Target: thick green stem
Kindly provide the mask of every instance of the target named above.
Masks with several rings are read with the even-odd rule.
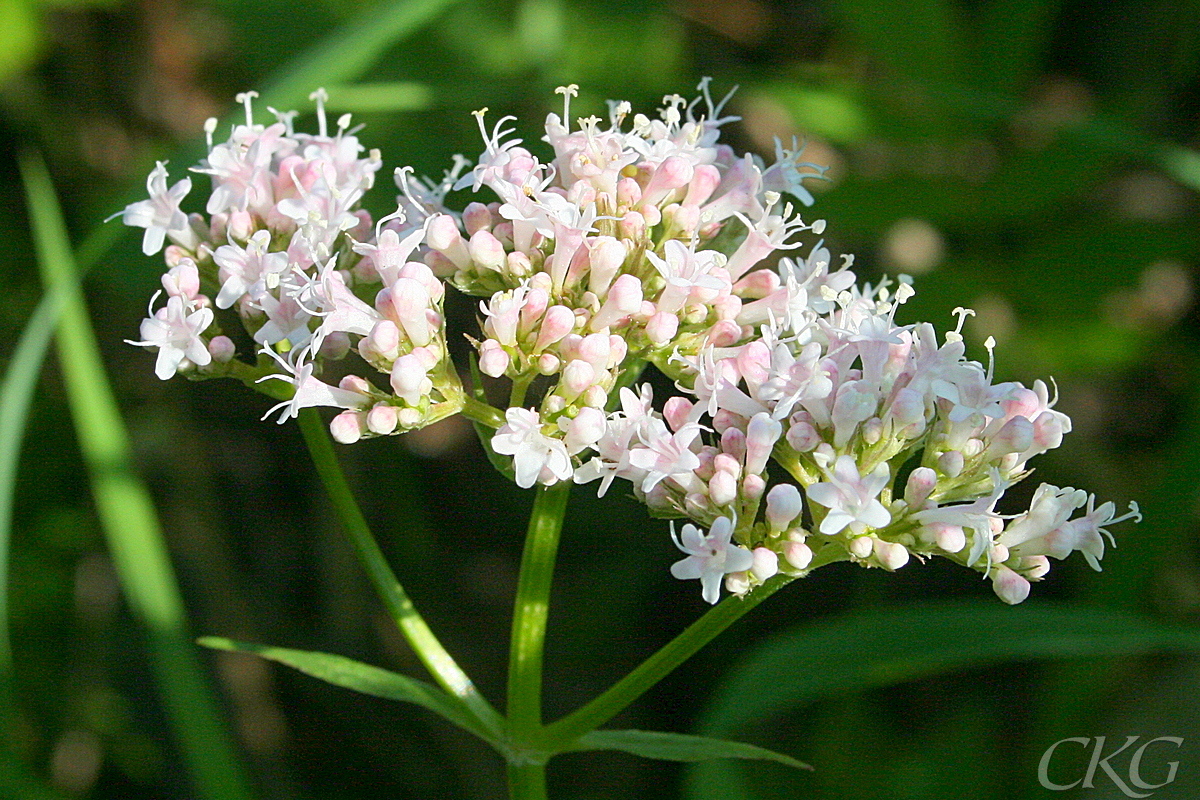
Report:
[[[461,414],[468,419],[493,429],[497,429],[505,424],[505,417],[503,412],[469,395],[466,398]]]
[[[418,612],[396,577],[374,538],[344,476],[323,422],[314,409],[308,408],[300,411],[299,420],[301,430],[320,477],[348,536],[381,599],[410,645],[438,684],[467,708],[488,731],[498,736],[502,733],[502,720],[498,713],[477,690],[472,682],[441,644]]]
[[[749,611],[795,578],[779,574],[744,597],[729,597],[716,606],[604,693],[578,710],[545,728],[543,738],[555,751],[605,723],[620,712]]]
[[[508,718],[513,737],[520,746],[536,741],[541,727],[541,704],[543,649],[552,579],[562,525],[570,489],[570,483],[560,483],[550,487],[538,486],[527,531],[513,616],[508,680]]]
[[[507,770],[510,800],[546,800],[547,796],[546,777],[546,767],[544,762],[526,762],[524,763],[509,763]]]

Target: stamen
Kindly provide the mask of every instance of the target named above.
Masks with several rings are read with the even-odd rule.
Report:
[[[248,91],[239,93],[235,97],[235,102],[244,103],[246,115],[246,125],[253,128],[252,100],[260,95],[255,91]]]
[[[328,95],[324,87],[320,87],[309,95],[309,100],[314,101],[317,107],[317,111],[319,130],[319,136],[323,138],[327,138],[327,125],[324,104],[328,99]]]

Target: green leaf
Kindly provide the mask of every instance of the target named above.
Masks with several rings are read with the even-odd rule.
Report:
[[[214,649],[252,654],[290,667],[310,676],[337,686],[380,698],[416,704],[434,712],[456,725],[474,734],[501,751],[502,746],[457,702],[438,688],[428,683],[334,654],[298,650],[239,642],[222,637],[201,637],[197,643]]]
[[[591,732],[579,738],[570,750],[576,751],[599,750],[616,750],[651,759],[686,762],[697,762],[718,759],[745,759],[774,761],[794,768],[811,770],[812,767],[789,756],[750,744],[708,737],[674,733],[634,730],[601,730]]]
[[[326,109],[332,113],[352,112],[357,114],[366,113],[381,113],[422,110],[429,107],[433,100],[433,90],[426,84],[410,82],[391,82],[387,83],[340,85],[326,87],[330,98],[326,104]]]
[[[748,655],[729,675],[718,690],[700,727],[705,733],[722,734],[829,695],[889,685],[989,662],[1133,654],[1167,649],[1200,651],[1200,630],[1167,626],[1137,615],[1112,610],[1036,604],[1009,607],[993,601],[946,601],[872,610],[798,628],[773,639]]]

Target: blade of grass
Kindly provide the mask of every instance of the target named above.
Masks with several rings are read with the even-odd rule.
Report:
[[[26,152],[20,160],[38,261],[48,291],[64,293],[57,331],[57,347],[70,406],[83,456],[89,471],[95,503],[127,601],[136,618],[148,632],[158,686],[199,796],[212,800],[245,800],[252,795],[234,746],[221,719],[197,653],[187,631],[183,604],[151,499],[132,469],[128,438],[101,361],[99,351],[82,294],[59,205],[45,167],[40,158]]]

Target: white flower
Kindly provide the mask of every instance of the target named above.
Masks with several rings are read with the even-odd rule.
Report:
[[[707,537],[693,524],[684,524],[680,537],[672,530],[671,534],[676,546],[688,556],[671,566],[671,574],[679,580],[700,579],[702,586],[702,596],[707,603],[714,604],[718,601],[721,583],[726,574],[749,570],[754,565],[754,555],[748,550],[731,542],[735,522],[727,517],[720,517],[712,525]]]
[[[891,515],[877,498],[891,477],[887,463],[881,463],[868,476],[860,476],[857,465],[851,456],[843,455],[836,460],[829,482],[821,482],[807,488],[809,500],[830,509],[820,527],[820,533],[828,535],[834,535],[849,527],[854,534],[862,534],[867,527],[879,529],[891,523]]]
[[[143,251],[145,255],[154,255],[162,249],[165,237],[169,233],[179,234],[182,241],[190,244],[192,238],[187,217],[180,209],[180,202],[191,190],[191,179],[186,177],[168,189],[165,162],[157,162],[156,168],[149,175],[147,181],[149,199],[128,205],[121,214],[123,224],[146,228],[143,240]]]
[[[571,477],[572,467],[566,446],[563,441],[553,438],[542,433],[540,416],[536,411],[518,407],[513,407],[506,410],[506,424],[497,430],[491,441],[492,447],[496,453],[513,456],[516,484],[522,488],[531,488],[536,481],[548,486]]]
[[[173,376],[185,358],[198,366],[205,366],[211,362],[211,356],[201,334],[213,322],[213,311],[209,308],[198,308],[179,294],[168,298],[166,306],[143,321],[140,328],[142,341],[125,340],[128,344],[159,348],[155,371],[160,379],[165,380]],[[151,307],[157,296],[157,292],[151,300]]]

